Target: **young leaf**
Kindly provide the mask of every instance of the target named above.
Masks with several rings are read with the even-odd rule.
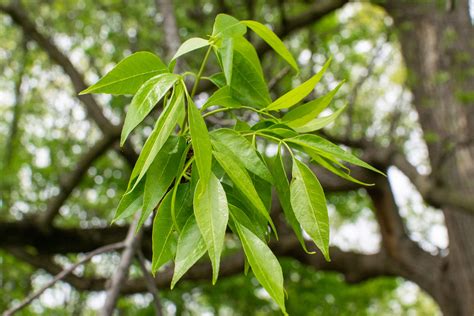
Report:
[[[284,298],[283,275],[281,267],[277,259],[268,246],[250,230],[248,229],[237,221],[234,222],[234,223],[248,261],[256,278],[278,305],[284,314],[287,315],[285,305]]]
[[[233,70],[231,86],[232,96],[243,105],[259,108],[263,108],[271,102],[271,100],[266,83],[263,76],[263,73],[258,56],[254,48],[243,36],[239,38],[234,38]]]
[[[128,190],[122,197],[117,208],[112,222],[129,217],[142,208],[143,202],[143,189],[144,185],[142,180],[137,186],[135,190]]]
[[[154,273],[164,264],[173,258],[174,254],[173,243],[174,242],[173,235],[174,229],[172,216],[171,212],[172,192],[169,192],[162,201],[154,218],[152,234],[152,250],[153,254],[152,259],[152,273]],[[180,184],[178,188],[175,201],[175,214],[177,221],[182,228],[187,220],[192,213],[192,199],[190,195],[190,184]]]
[[[329,59],[320,71],[309,79],[300,85],[277,99],[267,106],[266,109],[271,110],[278,110],[286,108],[290,108],[305,98],[309,94],[311,93],[316,85],[320,80],[327,69],[332,59]]]
[[[287,123],[290,127],[295,128],[303,126],[315,118],[329,105],[333,98],[336,93],[345,81],[341,81],[335,88],[325,95],[295,108],[283,116],[283,121]]]
[[[202,38],[196,37],[187,40],[183,43],[181,45],[178,49],[174,56],[172,57],[171,61],[173,61],[181,56],[190,52],[209,45],[209,44],[208,40]]]
[[[189,269],[192,266],[206,253],[206,243],[202,237],[194,216],[190,216],[182,230],[178,240],[175,261],[175,267],[173,277],[171,283],[171,289],[173,289],[175,285],[179,280]]]
[[[254,209],[258,211],[270,224],[275,233],[276,231],[267,209],[259,196],[249,175],[240,162],[230,150],[223,146],[219,146],[219,142],[214,143],[214,144],[216,150],[212,152],[220,166],[224,169],[226,173],[238,189],[242,192],[246,199],[250,202]]]
[[[248,27],[249,27],[261,38],[271,47],[285,60],[286,60],[291,67],[299,73],[299,68],[295,60],[291,54],[287,49],[282,41],[278,37],[274,32],[264,25],[255,21],[247,20],[242,22]]]
[[[329,229],[328,214],[324,192],[318,180],[311,170],[303,163],[296,159],[293,159],[293,178],[290,187],[291,205],[297,219],[304,230],[311,238],[323,254],[326,260],[330,262],[329,253]]]
[[[155,158],[149,169],[145,178],[145,183],[142,212],[137,227],[137,232],[156,206],[161,200],[167,191],[177,174],[181,156],[185,148],[185,140],[172,135],[166,142]]]
[[[303,147],[304,148],[308,148],[314,150],[322,156],[330,158],[334,157],[350,163],[373,171],[381,174],[385,176],[385,174],[349,153],[345,151],[341,148],[335,144],[319,136],[311,134],[305,134],[294,137],[286,139],[287,142],[294,143]]]
[[[240,23],[240,21],[231,16],[224,14],[218,14],[215,19],[212,35],[214,37],[222,37],[220,38],[231,37],[242,36],[246,33],[247,29],[244,25]]]
[[[269,158],[270,164],[270,169],[272,173],[274,180],[275,186],[279,200],[283,209],[286,219],[294,231],[296,236],[304,250],[308,252],[303,235],[303,233],[300,225],[296,218],[296,217],[291,205],[290,194],[290,186],[288,181],[288,177],[285,169],[282,157],[280,151],[274,159]]]
[[[205,122],[199,111],[194,103],[191,98],[188,98],[188,110],[190,131],[194,153],[195,158],[200,178],[204,183],[208,182],[211,172],[212,154],[211,141],[210,143],[209,134]]]
[[[194,197],[194,212],[196,220],[207,247],[208,252],[210,257],[213,269],[213,285],[217,280],[220,263],[220,257],[222,252],[229,213],[226,195],[224,190],[218,179],[211,173],[207,183],[200,179],[197,185]]]
[[[202,109],[206,109],[211,106],[219,106],[225,108],[238,108],[240,105],[240,103],[233,99],[231,95],[231,91],[229,86],[222,86],[224,87],[220,88],[215,92],[209,98],[203,106]]]
[[[127,57],[120,62],[109,72],[95,84],[84,90],[79,93],[81,95],[91,93],[105,93],[118,95],[127,94],[135,94],[141,85],[146,81],[156,75],[169,72],[169,71],[165,64],[161,61],[159,57],[149,52],[143,52],[145,51],[135,53]]]
[[[211,132],[211,141],[215,142],[219,141],[221,146],[224,146],[234,154],[245,167],[248,170],[271,184],[273,182],[272,177],[267,167],[257,154],[256,150],[249,141],[234,130],[222,128]]]
[[[345,105],[338,110],[330,115],[324,117],[316,118],[312,120],[304,125],[300,127],[295,127],[295,130],[300,133],[306,133],[316,131],[323,128],[336,120],[339,116],[345,109],[347,105]]]
[[[207,77],[207,79],[213,83],[216,87],[221,88],[225,86],[226,84],[226,79],[224,73],[221,72],[213,74],[211,77]]]
[[[182,85],[178,84],[176,87],[171,99],[160,116],[156,124],[154,129],[145,143],[130,178],[129,186],[133,190],[145,174],[158,153],[174,129],[178,122],[180,116],[180,112],[184,111],[184,94]]]
[[[156,76],[150,79],[142,85],[133,98],[127,113],[121,135],[121,146],[122,146],[130,133],[150,112],[171,88],[179,78],[178,74],[164,73]]]

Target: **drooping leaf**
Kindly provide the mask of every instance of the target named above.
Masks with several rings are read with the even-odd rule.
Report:
[[[175,261],[175,267],[173,277],[171,283],[171,289],[173,289],[175,285],[179,280],[206,252],[206,244],[201,234],[195,219],[194,216],[190,216],[182,230],[179,237],[177,247]]]
[[[287,174],[285,170],[284,163],[280,152],[273,158],[269,158],[270,164],[270,169],[274,178],[275,188],[286,219],[292,228],[303,249],[308,252],[303,235],[301,227],[295,216],[295,214],[291,205],[290,192],[290,187]]]
[[[185,140],[182,138],[171,136],[166,142],[155,158],[149,169],[145,178],[145,183],[142,212],[137,227],[137,232],[169,189],[178,171],[181,156],[185,148]]]
[[[294,143],[301,146],[314,150],[322,156],[330,158],[334,157],[339,159],[364,168],[374,171],[383,175],[385,175],[384,173],[371,166],[353,155],[347,152],[335,144],[319,136],[311,134],[304,134],[295,137],[286,139],[287,142]]]
[[[173,86],[179,78],[177,74],[166,73],[164,74],[160,74],[148,80],[142,85],[133,98],[127,113],[121,135],[121,145],[123,145],[129,134],[150,112],[155,106]]]
[[[262,108],[268,105],[271,101],[270,97],[258,56],[254,48],[244,37],[234,38],[233,69],[231,87],[232,96],[243,105],[258,108]]]
[[[171,61],[173,61],[178,58],[192,51],[208,46],[209,44],[208,40],[202,38],[196,37],[187,40],[183,43],[181,45],[178,49],[174,56],[172,57]]]
[[[236,108],[240,106],[240,103],[235,100],[231,95],[231,91],[229,86],[223,86],[223,87],[219,89],[211,95],[204,105],[203,104],[203,109],[206,109],[211,106],[219,106],[225,108]]]
[[[173,258],[175,254],[175,249],[173,244],[175,240],[173,235],[174,231],[173,221],[171,212],[172,192],[169,192],[162,201],[154,218],[152,234],[152,250],[153,254],[152,259],[152,273],[154,273],[164,264]],[[182,228],[186,221],[192,213],[192,199],[190,195],[190,184],[180,184],[178,188],[175,201],[175,212],[176,220]]]
[[[219,180],[211,173],[207,183],[200,179],[197,184],[194,199],[194,212],[196,220],[207,247],[213,270],[213,284],[217,281],[220,263],[220,258],[224,244],[225,232],[229,215],[229,211],[225,192]]]
[[[303,163],[296,159],[293,159],[293,178],[290,187],[291,205],[297,219],[304,230],[311,238],[323,254],[326,260],[329,261],[329,225],[328,214],[325,196],[322,188],[314,173]]]
[[[304,126],[306,124],[317,117],[330,103],[337,92],[344,82],[344,80],[335,87],[335,88],[325,95],[321,97],[306,103],[293,109],[283,116],[283,121],[285,122],[291,127],[295,128]]]
[[[245,25],[243,25],[240,21],[229,15],[225,14],[218,14],[215,19],[212,35],[214,37],[232,37],[241,36],[245,34],[247,29]]]
[[[274,32],[264,25],[256,21],[247,20],[242,22],[248,27],[249,27],[261,38],[271,47],[285,60],[286,60],[291,67],[299,73],[299,68],[295,60],[284,44]]]
[[[135,94],[142,84],[149,79],[159,74],[169,72],[169,71],[165,64],[161,61],[159,57],[149,52],[141,51],[143,52],[137,52],[127,57],[120,62],[109,72],[106,75],[93,85],[79,93],[81,95],[91,93],[103,93],[119,95],[126,94]]]
[[[220,166],[224,169],[226,173],[235,185],[242,193],[255,210],[259,212],[270,224],[275,233],[276,230],[270,217],[269,212],[260,198],[248,173],[240,162],[230,150],[223,146],[219,146],[219,141],[214,144],[214,149],[213,154]]]
[[[327,158],[310,151],[308,153],[314,162],[338,176],[352,182],[362,185],[367,186],[371,186],[375,184],[371,184],[360,181],[354,178],[339,168],[333,165],[331,160]]]
[[[274,101],[266,107],[269,110],[278,110],[291,107],[295,105],[302,100],[311,93],[316,85],[320,80],[327,69],[332,59],[329,59],[320,71],[309,79],[297,87],[290,91],[285,94]]]
[[[265,241],[265,231],[261,229],[260,229],[259,225],[252,220],[242,209],[234,205],[230,204],[229,205],[229,210],[232,217],[233,218],[238,222],[245,226],[250,230],[257,236],[262,240]],[[229,222],[230,225],[232,225],[232,222]]]
[[[295,129],[297,132],[304,133],[313,132],[321,129],[325,127],[336,120],[339,116],[345,109],[347,105],[345,105],[335,112],[327,116],[316,118],[312,120],[304,125],[300,127],[296,127]]]
[[[215,142],[219,141],[221,146],[224,146],[234,154],[245,167],[248,170],[268,182],[272,183],[272,177],[267,167],[257,154],[256,150],[249,141],[234,130],[222,128],[211,132],[211,141]]]
[[[199,111],[194,103],[191,98],[188,98],[188,110],[190,131],[194,153],[195,158],[199,174],[200,179],[202,179],[204,183],[208,182],[211,173],[212,153],[212,149],[208,131],[204,120]]]
[[[182,85],[180,84],[176,86],[171,99],[160,116],[152,132],[145,143],[130,178],[129,187],[135,188],[138,182],[143,178],[151,164],[162,147],[173,131],[178,122],[180,116],[180,112],[184,111],[184,93]]]
[[[278,305],[284,314],[287,315],[285,305],[284,298],[283,275],[281,267],[277,259],[265,242],[264,242],[250,230],[240,223],[234,217],[234,223],[248,261],[256,278],[272,298]]]

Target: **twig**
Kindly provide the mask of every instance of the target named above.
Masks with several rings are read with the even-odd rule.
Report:
[[[19,311],[31,303],[50,287],[63,278],[74,271],[77,267],[83,264],[89,260],[93,257],[104,252],[108,252],[119,249],[125,246],[123,241],[118,243],[110,244],[99,248],[89,253],[82,259],[70,267],[64,270],[58,274],[49,282],[39,290],[29,296],[18,305],[4,312],[2,316],[10,316]]]
[[[138,248],[137,255],[139,264],[143,274],[145,283],[149,292],[153,295],[155,307],[155,315],[157,316],[161,316],[163,315],[161,302],[160,303],[159,293],[155,283],[155,281],[146,267],[146,260],[141,250],[139,249]]]
[[[108,316],[112,315],[117,301],[118,300],[121,288],[127,278],[130,266],[136,250],[137,246],[141,240],[142,232],[135,234],[136,229],[140,216],[140,212],[136,212],[133,222],[130,226],[124,244],[125,249],[124,250],[121,257],[120,263],[111,279],[111,283],[107,293],[106,300],[100,314],[103,316]]]

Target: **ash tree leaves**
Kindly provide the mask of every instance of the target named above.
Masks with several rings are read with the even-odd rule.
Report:
[[[120,62],[109,72],[95,84],[79,93],[79,94],[98,93],[104,93],[117,95],[130,94],[135,94],[144,82],[153,77],[159,74],[169,72],[168,67],[162,62],[160,58],[152,53],[143,51],[135,53],[127,57]]]
[[[247,263],[260,283],[285,315],[284,282],[281,266],[267,243],[274,235],[278,240],[278,233],[269,214],[273,206],[272,191],[274,187],[285,217],[306,252],[305,232],[329,261],[329,221],[324,191],[315,174],[303,161],[304,157],[345,179],[362,185],[366,184],[350,176],[344,162],[382,173],[343,149],[314,133],[337,119],[345,107],[335,110],[331,115],[319,117],[322,111],[329,106],[343,82],[328,93],[314,100],[300,104],[313,90],[329,67],[330,58],[318,73],[297,87],[272,101],[256,49],[244,37],[248,27],[259,36],[299,74],[298,65],[281,40],[266,26],[254,21],[240,21],[223,13],[216,17],[212,33],[208,39],[194,37],[183,42],[167,67],[157,56],[147,52],[138,52],[126,58],[95,84],[81,93],[134,94],[124,121],[121,138],[122,145],[132,132],[149,114],[158,103],[164,104],[150,135],[146,139],[131,175],[127,189],[117,207],[113,221],[124,220],[138,212],[140,216],[137,229],[145,225],[151,214],[155,213],[152,225],[152,272],[156,273],[165,264],[174,260],[174,272],[171,284],[172,289],[191,267],[207,253],[212,266],[212,283],[217,281],[229,227],[240,240]],[[193,54],[202,47],[209,47],[195,78],[194,87],[204,78],[214,83],[218,88],[199,109],[193,101],[195,88],[189,93],[184,80],[190,71],[182,74],[170,73],[176,59],[186,54]],[[236,122],[234,127],[209,130],[206,124],[207,118],[219,112],[226,112]],[[219,69],[218,73],[204,74],[210,51],[214,52]],[[262,139],[278,147],[275,157],[266,157]],[[241,115],[244,110],[254,112],[255,120],[244,122]],[[292,159],[292,170],[288,174],[283,162],[284,154]]]

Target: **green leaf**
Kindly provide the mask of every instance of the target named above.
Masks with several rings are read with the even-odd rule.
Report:
[[[246,26],[240,23],[240,21],[229,15],[223,14],[218,14],[216,17],[213,28],[212,37],[230,37],[241,36],[245,34],[247,30]]]
[[[303,126],[315,118],[328,106],[339,89],[345,81],[341,81],[335,88],[325,95],[302,105],[297,107],[284,115],[283,120],[285,122],[291,127],[295,128]]]
[[[325,196],[322,188],[314,173],[303,163],[296,159],[293,159],[293,178],[290,187],[291,205],[297,219],[304,230],[311,238],[323,254],[326,260],[330,262],[329,253],[329,225],[328,214]]]
[[[292,55],[287,49],[285,45],[273,31],[264,25],[256,21],[247,20],[242,22],[248,27],[249,27],[261,38],[280,55],[283,59],[287,61],[290,66],[298,72],[299,72],[299,68],[295,60]]]
[[[175,262],[175,267],[173,277],[171,283],[171,289],[173,289],[175,285],[179,280],[206,252],[206,244],[201,234],[195,219],[194,216],[190,216],[182,230],[178,240]]]
[[[316,85],[320,80],[327,69],[332,59],[329,59],[320,71],[309,79],[297,87],[290,91],[285,94],[274,101],[266,107],[269,110],[278,110],[291,107],[298,103],[311,93]]]
[[[194,197],[194,212],[196,220],[206,244],[213,269],[213,285],[217,280],[220,263],[220,258],[224,244],[225,234],[228,220],[229,212],[226,195],[224,190],[218,179],[211,172],[208,182],[203,182],[204,178],[199,180],[196,189]]]
[[[224,74],[226,78],[227,85],[231,84],[232,73],[233,69],[233,60],[234,42],[233,38],[225,38],[223,41],[222,45],[219,49],[219,53],[221,58],[222,68]]]
[[[300,133],[304,133],[316,131],[321,129],[325,127],[336,120],[339,116],[345,109],[347,105],[348,104],[346,104],[338,110],[330,115],[324,117],[316,118],[312,120],[306,124],[300,127],[295,127],[295,130]]]
[[[137,186],[135,190],[130,190],[125,193],[122,197],[116,210],[112,223],[118,220],[126,218],[132,215],[137,211],[141,209],[143,204],[143,193],[144,181],[141,181]]]
[[[221,88],[225,86],[226,84],[226,79],[224,73],[221,72],[213,74],[211,77],[203,77],[212,82],[216,87]]]
[[[220,142],[215,142],[213,154],[219,164],[224,170],[234,184],[243,194],[253,207],[256,210],[270,223],[275,234],[276,230],[271,219],[268,211],[259,196],[249,175],[234,154],[224,146],[219,146]]]
[[[273,182],[271,174],[265,164],[258,155],[255,148],[247,139],[234,130],[222,128],[222,129],[215,130],[210,133],[211,137],[211,141],[215,142],[216,141],[220,142],[220,146],[224,146],[234,154],[245,167],[248,170],[271,184]]]
[[[287,174],[285,170],[284,163],[280,152],[278,152],[274,159],[269,158],[270,164],[270,169],[274,178],[275,188],[286,219],[292,228],[296,236],[304,250],[308,252],[303,235],[303,233],[300,225],[296,218],[296,217],[291,205],[290,194],[290,187]]]
[[[233,69],[231,86],[232,96],[243,105],[249,106],[257,108],[262,108],[269,104],[271,100],[260,63],[259,59],[254,47],[243,37],[234,39]]]
[[[187,40],[183,43],[181,45],[178,49],[174,56],[172,57],[171,61],[173,61],[181,56],[186,54],[192,51],[208,46],[209,44],[208,40],[202,38],[196,37]]]
[[[135,94],[142,84],[149,79],[159,74],[169,72],[169,71],[165,64],[161,61],[159,57],[149,52],[144,51],[135,53],[127,57],[120,62],[109,72],[106,75],[93,85],[79,93],[81,95],[91,93],[105,93],[118,95],[127,94]]]
[[[287,315],[285,305],[284,298],[283,275],[281,267],[277,259],[265,242],[260,239],[251,231],[237,221],[235,221],[235,226],[248,261],[256,278],[278,305],[284,314]]]
[[[196,106],[190,97],[188,99],[188,110],[190,131],[194,153],[194,155],[196,162],[200,178],[204,183],[208,183],[211,172],[212,154],[212,149],[208,131],[204,120]]]
[[[265,230],[260,229],[259,225],[258,225],[240,208],[236,206],[229,203],[229,210],[231,215],[234,220],[240,223],[249,229],[257,236],[263,241],[265,240]],[[232,225],[232,222],[228,223]]]
[[[219,106],[225,108],[238,108],[240,105],[240,103],[233,99],[231,95],[231,91],[229,86],[223,86],[223,87],[219,89],[211,95],[202,108],[203,110],[206,109],[211,106]]]
[[[172,192],[169,192],[162,201],[154,218],[152,234],[152,250],[153,254],[152,259],[152,273],[154,273],[164,264],[173,258],[175,250],[173,247],[174,237],[174,229],[172,216],[171,212]],[[178,186],[175,202],[175,214],[178,221],[182,228],[186,221],[192,213],[192,199],[190,195],[190,184],[183,184]]]
[[[185,148],[185,139],[171,136],[166,142],[155,158],[149,169],[145,178],[145,183],[142,212],[137,227],[137,231],[138,231],[168,190],[174,179],[178,171],[181,156]]]
[[[286,139],[285,141],[299,145],[304,148],[308,148],[316,151],[320,155],[328,158],[332,158],[334,157],[358,166],[371,170],[380,174],[385,175],[384,173],[371,166],[353,155],[345,151],[341,148],[335,144],[319,136],[310,134],[305,134],[290,138]]]
[[[184,111],[184,93],[182,85],[180,84],[176,86],[171,99],[160,116],[152,132],[145,143],[130,177],[129,187],[135,188],[137,184],[143,177],[159,152],[173,131],[178,122],[180,116],[180,112]]]
[[[127,113],[121,135],[121,146],[122,146],[130,133],[150,112],[155,106],[173,86],[179,78],[179,75],[168,73],[158,75],[150,79],[142,85],[133,98]]]
[[[310,156],[314,162],[338,176],[347,180],[361,185],[368,186],[372,186],[375,184],[371,184],[360,181],[354,178],[347,173],[336,167],[332,164],[330,159],[327,158],[310,151],[311,152],[307,152]]]

